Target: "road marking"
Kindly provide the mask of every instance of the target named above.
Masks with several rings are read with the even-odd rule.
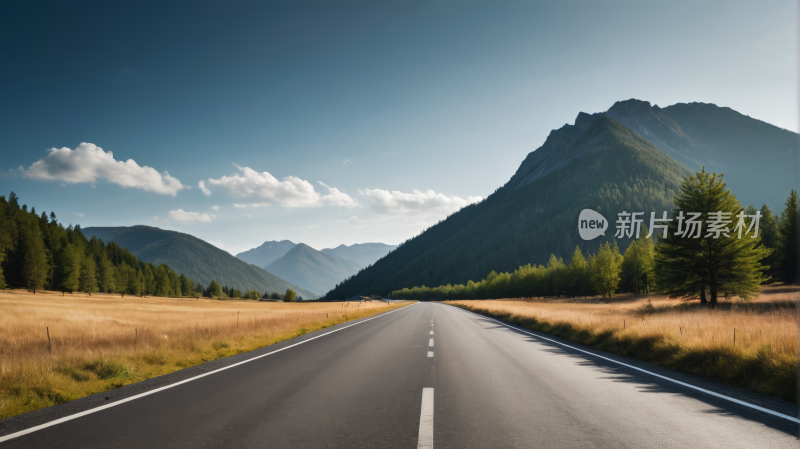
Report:
[[[422,396],[420,422],[417,449],[433,449],[433,432],[434,402],[434,388],[423,388]]]
[[[432,329],[430,332],[430,335],[434,335],[434,333]]]
[[[268,353],[264,354],[221,368],[165,386],[120,400],[115,402],[57,419],[40,425],[0,437],[0,442],[7,441],[28,434],[65,422],[72,420],[132,401],[174,387],[253,361],[291,348],[334,333],[387,315],[410,307],[420,303],[415,303],[408,306],[398,309],[351,324],[285,347]]]
[[[434,352],[432,351],[428,351],[427,353],[427,357],[434,357]]]
[[[429,347],[433,347],[434,345],[434,341],[432,337],[429,341]]]
[[[463,309],[453,306],[452,307],[495,322],[509,328],[571,349],[620,365],[654,376],[658,378],[708,394],[737,404],[797,423],[800,423],[800,419],[774,411],[730,397],[699,387],[648,371],[644,369],[631,365],[606,357],[559,342],[508,324],[498,320]]]

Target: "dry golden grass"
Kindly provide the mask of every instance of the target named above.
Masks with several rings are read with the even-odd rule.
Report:
[[[765,287],[758,299],[748,303],[732,301],[724,302],[714,309],[656,295],[639,296],[619,295],[609,300],[598,297],[582,299],[504,300],[478,301],[450,301],[455,304],[599,348],[699,374],[718,378],[730,383],[796,401],[798,331],[797,294],[792,287]]]
[[[400,307],[409,303],[388,305],[382,302],[352,303],[281,303],[248,301],[138,297],[96,294],[92,296],[77,294],[64,296],[54,292],[37,292],[36,296],[23,290],[0,292],[0,418],[6,417],[100,392],[215,359],[251,350],[343,322],[347,319],[354,319]]]

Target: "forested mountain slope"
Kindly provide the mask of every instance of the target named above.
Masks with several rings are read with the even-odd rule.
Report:
[[[743,204],[768,205],[775,211],[781,208],[787,191],[797,187],[795,168],[798,162],[798,134],[744,115],[729,108],[703,103],[681,103],[662,108],[645,101],[633,99],[615,103],[608,111],[594,114],[580,113],[574,123],[552,131],[542,146],[528,155],[507,185],[512,191],[536,180],[581,154],[586,149],[573,146],[590,124],[601,117],[613,118],[695,172],[705,166],[707,171],[725,173],[727,183]]]
[[[165,263],[178,273],[183,273],[194,281],[207,285],[214,279],[221,284],[243,290],[255,290],[261,292],[283,292],[289,287],[305,298],[313,298],[319,295],[315,292],[295,285],[257,266],[249,264],[206,242],[188,234],[140,225],[128,227],[87,227],[82,230],[87,237],[96,236],[105,242],[114,241],[122,247],[126,247],[141,260],[155,264]]]
[[[490,270],[509,271],[528,263],[545,264],[551,253],[567,258],[577,244],[585,254],[595,252],[603,237],[589,242],[580,239],[577,230],[577,218],[581,209],[588,208],[596,210],[610,220],[610,233],[605,237],[612,238],[616,213],[623,211],[671,211],[673,199],[682,179],[690,173],[689,169],[616,120],[602,116],[577,125],[574,134],[562,137],[562,143],[551,148],[552,167],[530,182],[519,185],[508,184],[480,203],[468,206],[427,230],[328,293],[332,297],[354,294],[387,294],[396,289],[410,286],[463,283],[470,279],[482,279]],[[623,251],[628,242],[624,240],[619,242]]]

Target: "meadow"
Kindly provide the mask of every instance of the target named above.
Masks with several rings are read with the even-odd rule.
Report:
[[[294,303],[184,298],[139,297],[97,294],[91,295],[39,291],[34,295],[24,290],[0,291],[0,419],[112,389],[215,359],[252,350],[343,322],[398,308],[409,303],[389,304],[384,302],[344,303]]]
[[[797,294],[793,286],[771,286],[763,288],[758,298],[749,302],[732,300],[723,302],[713,309],[702,306],[696,301],[690,303],[657,295],[616,295],[610,299],[601,297],[533,299],[511,299],[476,301],[452,301],[448,303],[600,349],[699,375],[715,378],[729,384],[761,392],[792,402],[797,402],[798,332]]]

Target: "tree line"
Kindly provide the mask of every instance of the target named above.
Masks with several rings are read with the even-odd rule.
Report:
[[[241,291],[231,287],[221,286],[213,279],[207,287],[194,282],[182,273],[178,274],[165,264],[154,265],[140,260],[126,248],[122,248],[114,241],[106,243],[95,237],[87,240],[79,225],[65,227],[58,221],[54,212],[37,214],[35,208],[28,209],[26,204],[20,205],[16,194],[12,191],[8,198],[0,194],[0,288],[25,288],[34,293],[42,289],[60,291],[64,293],[81,292],[90,294],[100,292],[124,295],[172,297],[206,297],[215,298],[266,299],[289,301],[302,300],[291,288],[284,293],[274,292]]]
[[[302,296],[298,296],[295,291],[291,289],[287,289],[285,293],[281,293],[276,291],[271,292],[266,291],[262,294],[254,290],[248,290],[243,293],[239,290],[232,287],[222,286],[213,278],[208,288],[204,292],[204,296],[223,298],[243,299],[252,300],[278,300],[287,302],[302,301]]]
[[[576,246],[568,263],[552,254],[546,265],[524,265],[511,272],[496,273],[493,269],[482,281],[434,287],[421,286],[396,290],[391,293],[392,298],[431,300],[526,297],[581,296],[595,295],[610,296],[617,292],[649,293],[658,292],[715,305],[719,298],[735,296],[746,300],[757,294],[761,285],[771,279],[795,284],[798,276],[798,208],[797,191],[791,191],[779,218],[765,205],[758,211],[752,206],[743,207],[725,184],[721,174],[709,173],[703,170],[685,178],[674,202],[676,207],[665,238],[647,237],[648,229],[643,225],[639,238],[633,239],[623,254],[615,240],[602,244],[594,254],[584,255],[580,248]],[[706,216],[710,212],[725,212],[734,217],[743,210],[748,217],[760,213],[759,232],[756,238],[746,235],[741,238],[733,232],[730,236],[687,238],[676,235],[678,223],[674,218],[681,211],[701,212],[703,230],[707,228]],[[746,225],[752,224],[753,218],[748,219]]]
[[[134,255],[114,242],[105,243],[97,238],[87,239],[82,233],[79,225],[65,227],[57,221],[55,212],[37,214],[35,208],[28,209],[26,204],[21,205],[15,193],[11,192],[8,198],[0,195],[0,288],[26,288],[34,293],[42,289],[60,291],[64,293],[83,292],[91,294],[95,292],[172,297],[196,296],[198,286],[182,274],[178,275],[165,264],[155,265],[138,260]]]

